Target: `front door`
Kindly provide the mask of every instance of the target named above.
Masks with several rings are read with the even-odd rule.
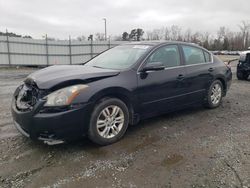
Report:
[[[141,70],[148,64],[156,62],[160,62],[165,66],[165,70],[160,70],[144,72],[139,70],[138,77],[138,89],[137,91],[140,104],[140,112],[146,116],[150,116],[156,114],[160,112],[168,111],[176,108],[181,105],[185,102],[185,68],[181,64],[181,60],[178,45],[165,45],[167,46],[160,47],[153,52],[146,61]]]

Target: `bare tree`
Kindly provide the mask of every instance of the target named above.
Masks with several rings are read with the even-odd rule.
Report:
[[[175,40],[176,41],[181,39],[181,28],[180,27],[176,25],[172,25],[170,29],[171,33],[171,40]]]
[[[192,32],[190,28],[186,30],[183,38],[184,38],[184,41],[189,42],[191,42],[191,38]]]
[[[153,32],[151,31],[147,31],[146,34],[147,38],[146,36],[146,40],[152,40],[153,36]]]
[[[222,27],[220,27],[217,33],[218,37],[219,40],[223,40],[226,34],[226,29],[223,25]]]
[[[202,34],[199,32],[195,32],[195,33],[191,35],[191,42],[197,44],[201,44],[202,42]]]
[[[79,36],[77,38],[78,41],[85,41],[86,39],[87,38],[83,35]]]
[[[152,37],[151,40],[161,40],[161,33],[160,29],[154,29],[152,33]]]
[[[176,40],[190,42],[198,44],[210,50],[244,50],[250,47],[250,23],[246,21],[242,21],[242,22],[239,26],[239,32],[231,31],[227,28],[223,26],[218,28],[217,35],[211,35],[209,32],[193,31],[190,29],[188,29],[183,32],[181,27],[175,25],[159,28],[154,29],[146,32],[146,40],[163,40],[161,39],[170,40]],[[130,32],[130,40],[137,40],[137,30],[135,29]]]
[[[208,32],[204,32],[206,33],[202,35],[202,40],[201,38],[202,46],[205,48],[210,49],[209,39],[210,37],[210,33]]]
[[[170,33],[170,29],[167,27],[165,27],[165,29],[164,36],[165,40],[171,40]]]
[[[96,36],[95,40],[100,41],[104,41],[105,39],[105,34],[101,33],[96,33],[95,36]]]
[[[249,42],[248,39],[249,41],[248,36],[249,38],[250,23],[247,21],[242,21],[240,25],[239,24],[240,31],[241,29],[242,41],[242,45],[244,46],[242,46],[245,50],[248,46]]]

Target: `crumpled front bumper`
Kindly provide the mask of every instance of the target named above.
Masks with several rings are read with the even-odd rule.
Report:
[[[38,140],[40,140],[44,142],[46,144],[51,145],[55,145],[64,143],[64,142],[63,140],[59,140],[46,138],[42,138],[38,137]],[[14,125],[19,132],[23,135],[29,138],[30,137],[29,133],[28,133],[24,130],[22,128],[16,121],[14,121]]]
[[[68,110],[60,112],[45,112],[41,111],[44,103],[43,101],[39,101],[33,108],[32,110],[23,112],[23,111],[18,110],[15,104],[15,102],[13,99],[11,110],[14,122],[15,127],[25,136],[30,138],[33,140],[40,140],[50,145],[62,143],[66,141],[78,138],[84,135],[88,129],[88,125],[90,114],[89,116],[90,108],[91,104],[82,104],[75,108]]]

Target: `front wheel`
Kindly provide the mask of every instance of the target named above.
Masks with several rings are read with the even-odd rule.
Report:
[[[221,104],[222,100],[223,92],[223,86],[221,82],[222,81],[216,80],[210,85],[210,87],[207,93],[206,99],[205,106],[212,109],[212,108],[216,108],[217,107]]]
[[[98,103],[95,107],[93,112],[91,116],[89,129],[88,131],[88,135],[91,141],[100,145],[106,145],[111,144],[118,141],[125,133],[127,129],[129,121],[129,114],[127,106],[121,100],[114,98],[107,98]]]

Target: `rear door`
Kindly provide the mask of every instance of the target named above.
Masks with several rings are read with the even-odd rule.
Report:
[[[140,111],[145,115],[152,115],[156,113],[161,112],[168,111],[177,107],[183,104],[185,98],[183,95],[185,92],[185,83],[184,85],[185,70],[181,62],[180,54],[178,45],[165,45],[167,46],[160,47],[153,52],[146,61],[145,66],[150,63],[155,62],[162,62],[165,66],[165,70],[151,71],[144,73],[139,71],[137,75],[138,77],[138,88],[137,90],[138,94],[138,98],[140,102]]]
[[[184,59],[186,72],[187,95],[187,100],[191,103],[197,102],[203,100],[207,89],[209,85],[213,79],[213,76],[214,66],[211,59],[211,55],[206,51],[198,47],[191,46],[187,45],[181,45],[182,47],[182,51]]]

